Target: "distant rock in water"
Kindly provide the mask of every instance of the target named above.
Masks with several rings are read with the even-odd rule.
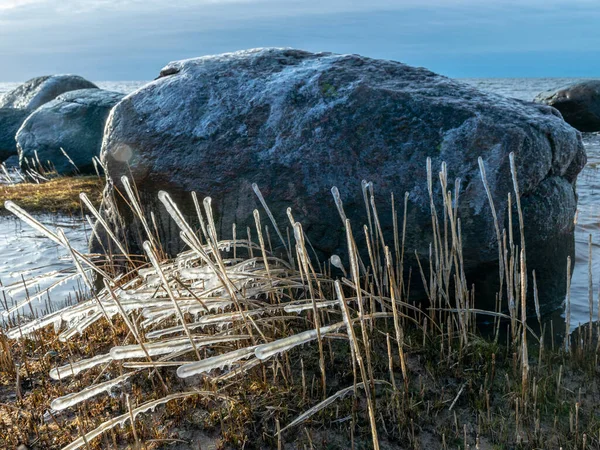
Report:
[[[34,110],[64,93],[73,90],[98,88],[95,84],[79,76],[73,75],[52,75],[33,78],[14,89],[0,96],[0,162],[13,155],[17,155],[17,148],[15,138],[16,133],[27,116]]]
[[[0,162],[4,161],[10,157],[17,154],[17,151],[15,137],[18,129],[29,114],[28,110],[24,110],[13,108],[0,108]]]
[[[396,62],[357,56],[274,48],[251,50],[174,62],[164,67],[159,78],[123,99],[113,110],[105,131],[102,154],[110,178],[104,206],[109,214],[117,208],[123,217],[130,250],[139,250],[144,231],[125,205],[110,202],[114,186],[123,191],[120,176],[132,174],[146,211],[154,210],[166,250],[172,254],[183,248],[178,229],[158,204],[157,192],[166,189],[189,217],[195,216],[189,191],[212,198],[220,238],[231,238],[231,225],[236,222],[239,236],[246,237],[246,225],[254,229],[252,210],[259,209],[276,246],[278,239],[250,185],[256,181],[282,230],[289,226],[285,208],[290,207],[320,255],[346,254],[346,237],[330,188],[337,185],[360,248],[365,249],[362,225],[368,223],[360,180],[372,181],[382,229],[388,246],[394,247],[390,192],[395,194],[397,214],[402,214],[404,192],[409,192],[406,255],[418,252],[425,268],[433,239],[425,160],[431,156],[438,213],[443,209],[437,173],[445,160],[452,190],[455,178],[462,179],[458,210],[461,217],[464,265],[476,278],[491,270],[497,279],[498,248],[493,219],[478,168],[478,157],[482,156],[501,228],[507,225],[507,194],[513,193],[508,154],[514,151],[525,218],[528,268],[536,269],[538,278],[548,275],[547,292],[565,296],[566,257],[573,252],[574,217],[577,200],[575,182],[587,159],[579,132],[564,122],[553,108],[490,94],[423,69]]]
[[[67,74],[65,75],[54,75],[37,77],[29,80],[16,88],[0,97],[0,107],[9,107],[22,109],[33,110],[54,99],[63,93],[75,90],[97,88],[95,84],[79,76]]]
[[[579,130],[585,132],[593,132],[600,131],[600,80],[594,80],[577,83],[554,91],[539,94],[534,101],[552,106],[560,111],[565,121]]]
[[[68,154],[81,173],[94,173],[92,158],[100,154],[103,132],[106,121],[112,107],[123,98],[124,94],[98,89],[83,89],[69,92],[61,95],[40,107],[27,118],[19,130],[16,136],[20,162],[22,168],[26,167],[25,158],[30,160],[35,159],[35,151],[43,166],[49,161],[61,175],[75,172],[75,168],[61,150],[61,147]]]

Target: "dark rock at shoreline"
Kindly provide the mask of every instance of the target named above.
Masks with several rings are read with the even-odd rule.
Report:
[[[285,214],[288,206],[322,256],[347,253],[344,229],[329,189],[337,185],[360,248],[364,248],[362,225],[368,223],[360,180],[373,181],[381,225],[388,245],[393,245],[390,191],[396,195],[396,209],[401,215],[403,193],[409,192],[406,250],[409,256],[417,250],[425,262],[433,239],[426,176],[426,158],[431,156],[438,212],[443,210],[437,174],[443,161],[447,163],[450,185],[460,176],[461,192],[458,210],[462,223],[465,268],[478,276],[492,268],[497,271],[498,250],[492,217],[476,159],[482,156],[501,227],[507,223],[507,194],[513,192],[508,153],[514,152],[524,208],[529,268],[554,280],[557,296],[563,295],[567,256],[573,252],[573,220],[576,208],[575,180],[587,160],[579,132],[564,122],[553,108],[486,93],[421,68],[354,55],[318,54],[289,49],[260,49],[174,62],[163,68],[160,78],[122,100],[114,109],[106,128],[102,157],[108,168],[109,183],[103,208],[109,215],[118,209],[125,223],[124,232],[132,251],[139,251],[143,233],[135,218],[122,203],[114,204],[114,186],[122,190],[120,176],[132,174],[146,210],[156,212],[163,245],[171,255],[183,248],[179,232],[157,200],[157,191],[166,189],[189,217],[195,216],[189,192],[212,197],[220,237],[230,238],[232,222],[242,231],[247,225],[254,229],[252,211],[257,207],[266,223],[266,216],[250,185],[256,181],[282,229],[290,224]]]
[[[31,112],[63,93],[79,89],[97,89],[96,85],[79,76],[73,75],[53,75],[38,77],[31,79],[12,90],[0,96],[0,162],[13,155],[17,155],[16,134],[23,122]]]
[[[95,174],[92,158],[99,155],[105,123],[112,107],[123,98],[124,94],[98,89],[84,89],[68,92],[45,104],[32,113],[25,121],[16,136],[20,162],[22,168],[26,167],[25,158],[32,159],[36,150],[41,164],[46,164],[49,160],[60,174],[67,174],[75,172],[75,168],[62,153],[61,148],[69,155],[81,173],[88,174]]]
[[[54,99],[63,93],[75,90],[97,88],[96,85],[80,76],[74,75],[67,74],[63,75],[54,75],[37,77],[29,80],[16,88],[0,97],[0,107],[9,107],[22,109],[26,109],[31,111]]]
[[[535,102],[549,105],[559,110],[566,122],[581,131],[586,132],[593,132],[600,131],[600,80],[594,80],[577,83],[551,92],[545,92],[540,94],[535,98]]]
[[[13,108],[0,108],[0,162],[4,161],[10,157],[17,154],[17,150],[15,138],[18,129],[29,114],[28,110],[24,110]]]

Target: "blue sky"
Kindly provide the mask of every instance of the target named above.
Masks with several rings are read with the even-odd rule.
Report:
[[[21,81],[38,75],[54,73],[77,73],[93,80],[145,80],[154,78],[165,64],[174,60],[253,47],[286,46],[310,50],[361,54],[373,57],[392,59],[419,66],[453,77],[600,77],[600,2],[594,0],[214,0],[0,0],[0,81]]]

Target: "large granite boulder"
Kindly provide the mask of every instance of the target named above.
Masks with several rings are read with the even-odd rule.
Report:
[[[462,227],[465,266],[478,277],[489,266],[497,278],[497,242],[486,194],[482,185],[477,160],[481,155],[487,168],[490,188],[501,224],[507,223],[507,194],[512,191],[508,153],[515,152],[527,233],[529,268],[537,268],[538,282],[543,273],[551,274],[551,283],[563,283],[567,256],[573,252],[573,220],[576,208],[575,180],[587,160],[579,132],[564,122],[555,109],[487,93],[423,69],[392,61],[372,59],[355,55],[317,54],[291,49],[258,49],[169,63],[158,79],[123,99],[113,110],[105,130],[102,157],[110,176],[103,207],[109,216],[119,210],[130,248],[137,251],[144,232],[113,189],[122,190],[120,176],[132,174],[145,207],[156,212],[162,243],[171,254],[183,248],[178,231],[156,199],[159,189],[167,190],[190,218],[194,213],[189,191],[212,198],[221,238],[230,238],[232,222],[245,231],[245,225],[253,226],[252,209],[262,209],[250,185],[256,181],[282,229],[289,225],[285,210],[289,206],[322,256],[345,253],[345,232],[329,189],[337,185],[357,237],[363,236],[361,225],[367,223],[360,180],[373,181],[381,225],[389,246],[393,243],[390,192],[395,194],[400,212],[404,192],[410,192],[406,241],[407,256],[418,251],[425,261],[432,238],[430,207],[426,179],[426,158],[431,156],[435,175],[445,160],[451,180],[462,178],[459,211]],[[439,183],[435,183],[438,211],[442,210]]]
[[[54,99],[61,94],[75,90],[97,88],[95,84],[77,75],[63,74],[65,75],[54,75],[37,77],[29,80],[16,88],[0,97],[0,107],[9,107],[22,109],[26,109],[32,111],[46,103]]]
[[[16,108],[0,108],[0,163],[17,153],[15,136],[20,126],[29,114],[27,110],[18,109]]]
[[[80,172],[86,174],[94,173],[93,156],[99,156],[105,123],[111,109],[116,104],[123,98],[125,94],[97,89],[82,89],[68,92],[45,104],[39,108],[26,119],[16,135],[19,157],[22,169],[27,165],[25,161],[35,159],[35,151],[41,163],[55,168],[59,174],[69,174],[76,171],[75,167],[62,152],[61,148],[66,152]]]
[[[566,122],[581,131],[586,132],[593,132],[600,131],[600,80],[592,80],[573,84],[554,91],[541,93],[535,98],[535,102],[542,103],[553,107],[559,110]]]

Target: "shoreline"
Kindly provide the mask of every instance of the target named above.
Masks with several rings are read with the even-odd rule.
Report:
[[[50,181],[38,184],[30,183],[0,184],[0,217],[11,215],[4,207],[4,201],[11,200],[29,212],[37,214],[44,213],[79,214],[82,210],[79,195],[82,192],[86,193],[94,205],[98,207],[100,203],[105,181],[95,176],[66,176],[51,179]]]

